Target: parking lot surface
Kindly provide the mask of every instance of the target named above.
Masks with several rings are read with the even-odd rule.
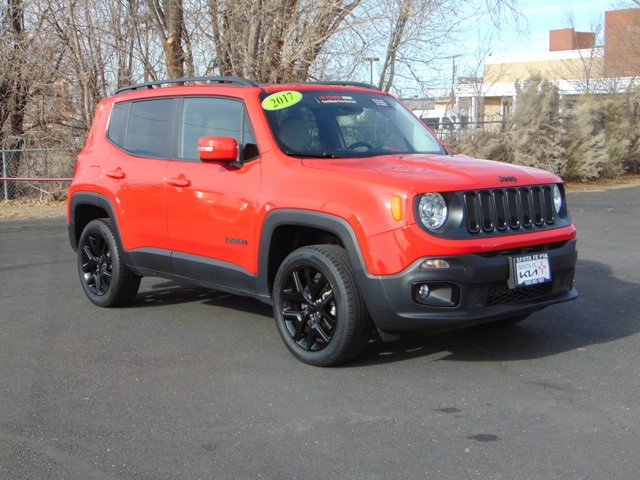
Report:
[[[281,343],[269,307],[240,297],[184,287],[159,279],[145,278],[133,307],[103,310],[92,305],[81,291],[64,217],[0,221],[0,479],[327,479],[635,479],[640,478],[640,278],[640,186],[613,190],[569,193],[569,203],[579,232],[578,301],[544,309],[513,328],[476,328],[434,335],[413,334],[393,343],[372,343],[358,362],[331,369],[312,368],[295,360]]]

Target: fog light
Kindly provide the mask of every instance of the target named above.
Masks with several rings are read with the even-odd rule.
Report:
[[[414,301],[420,304],[435,307],[454,307],[459,304],[460,292],[459,287],[454,284],[443,282],[431,282],[429,283],[417,283],[413,285],[412,290]]]
[[[424,284],[420,285],[417,293],[420,300],[425,300],[429,297],[430,293],[430,289],[428,285],[427,284]]]

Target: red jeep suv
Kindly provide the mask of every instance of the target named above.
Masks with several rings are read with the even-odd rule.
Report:
[[[361,354],[375,329],[383,339],[395,338],[398,332],[415,330],[438,331],[491,322],[513,323],[546,306],[576,298],[573,281],[576,258],[576,230],[568,213],[562,179],[546,171],[461,156],[444,146],[425,125],[392,96],[363,84],[344,83],[261,85],[236,77],[177,78],[127,87],[99,103],[87,141],[78,158],[68,197],[68,226],[71,245],[77,253],[79,275],[84,292],[94,304],[108,308],[134,302],[142,276],[157,276],[257,299],[272,305],[277,327],[287,348],[301,361],[322,367],[348,361]]]

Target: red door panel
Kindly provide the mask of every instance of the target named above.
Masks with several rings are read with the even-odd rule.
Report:
[[[211,163],[172,161],[167,166],[167,192],[166,205],[168,230],[173,251],[202,256],[235,264],[252,273],[255,273],[254,246],[254,223],[256,199],[260,180],[260,161],[247,162],[241,169]]]
[[[104,183],[113,194],[115,198],[112,203],[116,211],[117,219],[124,248],[128,250],[147,247],[170,249],[164,209],[165,199],[165,169],[168,161],[162,159],[135,157],[115,149],[104,171]]]

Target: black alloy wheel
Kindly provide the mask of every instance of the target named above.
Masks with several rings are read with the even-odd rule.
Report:
[[[279,331],[289,350],[301,361],[315,366],[329,366],[345,362],[358,356],[366,347],[370,330],[370,321],[362,298],[358,289],[345,251],[340,247],[332,245],[316,245],[301,248],[291,253],[283,262],[276,276],[274,284],[274,313]]]
[[[108,243],[103,237],[95,232],[91,232],[87,237],[84,245],[82,251],[85,260],[82,265],[84,281],[93,295],[100,296],[105,295],[111,284],[112,273],[111,250]]]
[[[137,294],[141,278],[130,271],[123,262],[121,248],[109,220],[105,219],[98,219],[90,222],[84,229],[79,241],[78,250],[78,269],[83,288],[87,296],[94,304],[104,307],[111,307],[123,305],[131,302]]]

